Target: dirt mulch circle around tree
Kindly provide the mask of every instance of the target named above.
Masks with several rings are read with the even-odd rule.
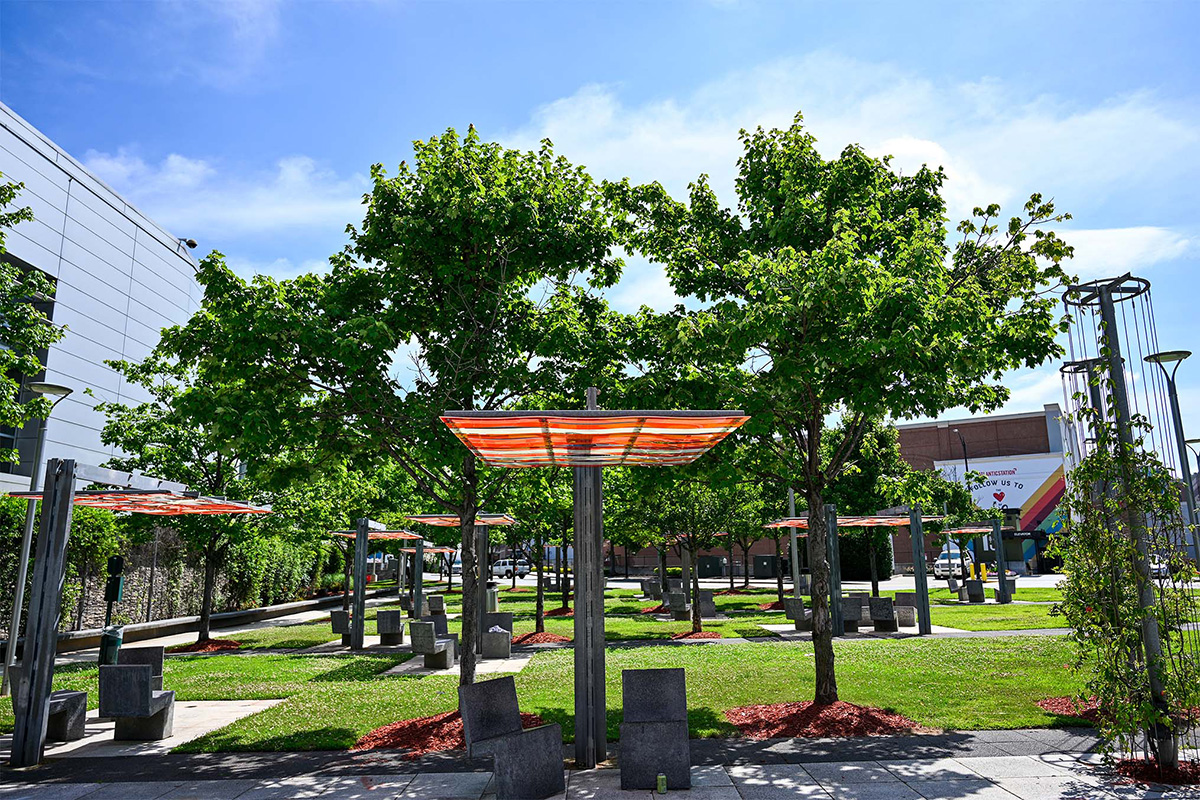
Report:
[[[714,639],[719,639],[723,638],[719,632],[713,631],[703,631],[697,632],[689,631],[685,631],[671,635],[671,640],[691,640]]]
[[[810,701],[744,706],[730,709],[725,712],[726,719],[745,736],[756,739],[777,738],[806,738],[857,737],[912,733],[924,730],[918,723],[899,714],[882,709],[857,705],[842,701],[826,704],[816,704]]]
[[[450,750],[457,750],[466,748],[461,717],[458,710],[421,718],[396,722],[376,729],[361,737],[352,748],[351,752],[381,749],[405,750],[403,758],[414,759],[428,753]],[[528,728],[545,724],[537,714],[521,713],[523,727]]]
[[[1048,698],[1037,701],[1036,705],[1046,712],[1060,716],[1077,718],[1093,723],[1099,722],[1099,712],[1098,701],[1094,698],[1084,702],[1072,697],[1061,696]]]
[[[761,604],[757,607],[762,611],[785,610],[784,602],[776,600],[768,603]]]
[[[573,641],[570,638],[549,632],[532,632],[519,635],[513,637],[512,645],[526,645],[556,643],[567,643]]]
[[[1116,767],[1116,772],[1123,777],[1139,783],[1153,783],[1177,785],[1200,785],[1200,761],[1180,761],[1178,768],[1173,770],[1165,770],[1153,759],[1120,760]]]
[[[734,589],[727,589],[715,592],[714,591],[714,596],[730,596],[751,594],[751,592],[736,588]]]
[[[558,607],[544,612],[544,616],[549,617],[574,617],[574,608],[569,608]]]
[[[644,614],[649,614],[666,613],[669,609],[660,603],[659,605],[652,606],[639,609],[639,613]]]
[[[241,648],[241,643],[237,641],[228,639],[215,639],[209,638],[192,643],[172,646],[165,649],[170,653],[211,653],[237,650]]]

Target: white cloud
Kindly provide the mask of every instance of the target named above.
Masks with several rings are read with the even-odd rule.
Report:
[[[362,218],[361,198],[370,185],[367,176],[340,177],[304,155],[280,159],[271,171],[248,175],[234,174],[207,161],[171,154],[158,164],[150,164],[125,148],[112,155],[89,150],[82,162],[99,177],[169,229],[220,241],[243,233],[262,236],[298,228],[324,228],[339,234],[346,224]]]
[[[1075,256],[1067,266],[1068,270],[1076,273],[1083,279],[1088,279],[1118,275],[1128,272],[1138,273],[1158,263],[1176,260],[1196,250],[1196,241],[1178,232],[1162,227],[1143,226],[1139,227],[1087,230],[1064,229],[1061,233],[1063,239],[1075,248]]]

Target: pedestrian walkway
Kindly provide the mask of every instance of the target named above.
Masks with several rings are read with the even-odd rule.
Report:
[[[1117,781],[1095,752],[1095,733],[1085,729],[999,731],[824,740],[692,740],[692,789],[670,791],[663,800],[674,797],[698,800],[772,800],[776,798],[814,798],[824,800],[1088,800],[1200,798],[1200,790],[1138,785]],[[489,762],[457,752],[435,754],[412,760],[390,750],[361,752],[174,754],[153,757],[58,759],[30,771],[0,770],[0,800],[101,800],[105,798],[149,800],[282,800],[286,798],[320,798],[324,800],[451,800],[490,800],[494,790]],[[562,800],[661,799],[648,790],[620,790],[619,743],[610,743],[613,759],[599,770],[566,770],[567,788]]]

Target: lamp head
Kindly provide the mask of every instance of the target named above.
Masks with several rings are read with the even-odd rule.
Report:
[[[1191,351],[1183,350],[1173,350],[1152,354],[1144,357],[1145,362],[1163,365],[1171,363],[1181,362],[1192,355]]]
[[[27,385],[30,390],[36,393],[59,398],[68,396],[73,392],[72,388],[66,386],[44,382],[33,382]]]

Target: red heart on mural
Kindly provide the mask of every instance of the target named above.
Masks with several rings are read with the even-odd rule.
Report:
[[[993,496],[997,502],[1002,502],[1005,497],[1005,493],[1001,491],[1002,492],[993,492]]]

